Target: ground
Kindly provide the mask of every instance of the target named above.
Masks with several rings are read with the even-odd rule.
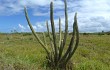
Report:
[[[45,57],[46,55],[44,49],[42,47],[35,38],[32,34],[26,33],[4,34],[1,33],[0,36],[0,70],[5,70],[3,69],[12,70],[46,70],[46,61]],[[73,66],[74,70],[110,70],[110,35],[82,35],[81,33],[80,38],[80,42],[77,50],[73,56],[72,60],[73,62]],[[68,36],[68,39],[66,45],[68,45],[70,40],[70,37],[72,36]],[[49,40],[47,35],[46,37],[47,38],[47,42],[49,45]],[[39,34],[40,37],[43,41],[41,33]]]

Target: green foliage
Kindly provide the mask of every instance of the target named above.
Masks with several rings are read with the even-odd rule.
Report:
[[[73,26],[73,30],[71,39],[67,49],[66,50],[65,52],[64,50],[67,39],[68,31],[68,19],[67,8],[67,4],[66,0],[64,0],[65,8],[65,30],[64,37],[62,40],[61,35],[61,20],[59,17],[59,40],[57,45],[57,39],[56,35],[57,36],[55,32],[54,20],[53,11],[53,2],[51,2],[50,7],[50,18],[52,33],[52,35],[51,35],[49,30],[48,21],[46,22],[47,26],[48,35],[50,40],[51,50],[47,48],[46,37],[45,39],[45,35],[43,32],[44,42],[42,41],[38,35],[34,30],[31,24],[27,13],[26,8],[24,8],[25,14],[28,24],[29,25],[32,32],[37,40],[42,46],[46,52],[47,53],[47,57],[46,58],[48,62],[47,64],[50,68],[55,69],[68,69],[66,68],[70,69],[72,68],[72,64],[68,62],[70,62],[70,60],[74,54],[78,46],[79,42],[79,33],[77,23],[77,13],[75,13]],[[76,39],[76,42],[73,41]]]

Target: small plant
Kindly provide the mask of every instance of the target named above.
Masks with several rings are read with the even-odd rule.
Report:
[[[83,33],[83,35],[89,35],[89,33]]]
[[[7,37],[7,41],[8,40],[11,38]]]
[[[110,35],[110,32],[105,33],[108,35]]]
[[[65,30],[64,37],[62,40],[61,37],[62,39],[61,35],[62,37],[61,28],[61,20],[59,17],[59,41],[57,44],[56,38],[57,40],[56,36],[54,23],[53,12],[53,2],[51,2],[50,7],[50,20],[51,24],[52,34],[50,32],[48,24],[48,20],[47,23],[46,21],[48,34],[50,41],[51,49],[47,49],[47,45],[48,46],[46,42],[46,38],[44,32],[43,34],[44,40],[44,44],[34,30],[30,22],[27,12],[26,8],[24,8],[25,14],[28,24],[29,25],[31,30],[35,37],[42,46],[46,52],[47,53],[47,57],[46,58],[48,63],[47,64],[51,69],[52,70],[52,69],[67,70],[67,69],[72,70],[72,66],[71,63],[69,63],[77,48],[79,43],[79,33],[77,23],[77,13],[75,13],[73,27],[72,37],[68,46],[65,52],[64,50],[67,39],[68,31],[68,19],[67,8],[67,4],[66,0],[64,0],[65,8]],[[76,43],[75,41],[76,39]]]

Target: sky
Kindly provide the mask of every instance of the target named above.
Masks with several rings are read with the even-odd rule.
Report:
[[[46,26],[46,20],[47,22],[48,20],[50,29],[51,29],[50,22],[50,12],[49,14],[50,8],[50,2],[53,1],[54,5],[54,19],[56,31],[58,31],[58,21],[59,17],[61,18],[62,30],[64,30],[65,25],[64,4],[64,0],[0,0],[0,32],[13,32],[11,31],[16,30],[18,32],[30,32],[30,30],[25,17],[24,12],[24,6],[26,6],[31,23],[32,24],[34,29],[38,32],[42,32],[47,31]],[[106,31],[110,31],[110,0],[67,0],[68,10],[69,29],[70,33],[71,32],[73,28],[72,27],[74,20],[74,16],[76,11],[78,14],[77,19],[78,17],[78,23],[79,31],[82,32],[97,32]]]

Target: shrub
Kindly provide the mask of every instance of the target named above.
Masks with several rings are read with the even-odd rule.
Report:
[[[89,35],[89,33],[83,33],[83,35]]]

